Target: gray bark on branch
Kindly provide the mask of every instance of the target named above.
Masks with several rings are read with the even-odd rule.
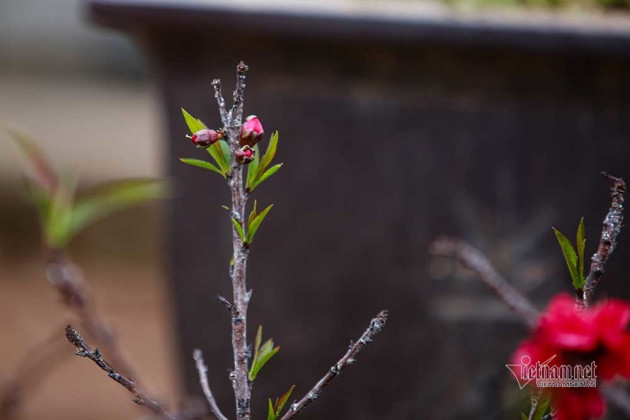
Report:
[[[584,290],[582,298],[582,306],[588,307],[593,298],[598,285],[605,272],[605,265],[616,246],[618,237],[621,231],[623,220],[623,208],[625,199],[626,185],[624,180],[604,173],[603,174],[614,182],[611,191],[611,204],[608,212],[603,222],[603,226],[599,244],[596,252],[591,259],[591,264]]]
[[[372,319],[369,326],[361,336],[357,342],[351,343],[346,353],[330,369],[303,398],[292,404],[281,420],[287,420],[293,417],[307,405],[317,399],[325,387],[327,387],[341,372],[346,367],[354,363],[357,355],[365,345],[373,341],[373,337],[380,332],[387,322],[388,312],[383,309],[376,317]]]
[[[66,328],[66,337],[69,342],[76,347],[78,356],[83,357],[87,357],[108,374],[110,378],[124,387],[135,397],[133,401],[138,404],[145,407],[158,416],[171,420],[175,420],[177,418],[164,409],[159,402],[142,391],[133,380],[120,373],[111,365],[103,359],[101,352],[97,349],[93,349],[88,345],[80,334],[70,324]]]

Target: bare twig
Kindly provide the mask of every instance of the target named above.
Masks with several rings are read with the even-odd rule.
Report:
[[[0,418],[7,418],[11,417],[18,411],[26,393],[34,388],[64,360],[64,356],[69,356],[65,342],[59,332],[63,327],[54,330],[54,333],[45,340],[25,353],[16,370],[11,379],[5,384],[0,400]]]
[[[76,347],[78,356],[87,357],[107,373],[110,378],[123,386],[135,397],[133,401],[138,404],[146,407],[155,414],[168,419],[175,419],[177,418],[164,409],[158,401],[152,398],[139,389],[134,381],[116,371],[110,364],[103,359],[101,352],[97,349],[92,349],[75,329],[71,325],[67,325],[66,330],[66,337],[69,342]]]
[[[331,383],[340,373],[344,368],[354,363],[356,356],[365,345],[371,342],[376,334],[382,330],[386,323],[388,314],[387,310],[382,310],[376,317],[372,319],[369,326],[356,343],[351,343],[347,351],[342,358],[337,361],[330,369],[302,399],[292,404],[287,412],[280,420],[287,420],[293,417],[307,405],[318,398],[323,389]]]
[[[621,231],[623,220],[623,209],[626,187],[625,180],[603,173],[614,182],[611,191],[611,205],[607,214],[603,222],[603,226],[600,240],[597,251],[591,258],[591,264],[583,294],[583,305],[588,306],[594,295],[598,284],[605,272],[605,265],[608,259],[616,247],[617,239]]]
[[[221,304],[223,304],[229,312],[231,312],[233,311],[233,307],[231,303],[224,297],[221,295],[217,295],[217,298]]]
[[[58,291],[64,303],[79,316],[82,325],[87,331],[99,344],[107,356],[118,369],[125,375],[138,378],[138,376],[121,349],[116,335],[95,306],[89,295],[87,285],[83,279],[79,270],[67,257],[61,250],[47,250],[47,272],[49,281]]]
[[[195,360],[197,371],[198,369],[200,384],[212,412],[218,420],[228,420],[222,413],[219,408],[212,392],[210,388],[208,377],[208,369],[204,361],[202,351],[196,348],[193,352],[193,359]]]
[[[245,74],[249,67],[242,61],[237,65],[237,70],[236,85],[233,94],[233,101],[232,108],[229,114],[229,122],[231,127],[239,128],[241,124],[243,109],[244,91],[246,86],[245,83]]]
[[[220,113],[221,120],[223,125],[227,128],[229,123],[227,110],[226,109],[225,100],[222,94],[221,85],[221,81],[218,79],[214,79],[212,83],[215,93],[215,97],[217,101]]]
[[[452,238],[444,237],[436,239],[431,245],[429,252],[434,255],[438,255],[456,258],[463,266],[471,270],[485,283],[494,290],[496,294],[524,319],[530,328],[534,328],[537,325],[539,314],[537,310],[531,302],[503,278],[494,268],[483,253],[468,243],[464,241]]]

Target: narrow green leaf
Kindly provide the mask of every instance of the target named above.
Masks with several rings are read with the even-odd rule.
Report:
[[[228,173],[231,163],[231,157],[230,148],[226,140],[221,140],[217,142],[220,145],[224,160],[228,169]]]
[[[262,325],[259,325],[259,327],[257,331],[257,335],[256,335],[254,347],[255,351],[254,359],[256,359],[256,357],[260,348],[260,347],[262,340]]]
[[[551,400],[548,397],[547,399],[541,402],[539,401],[536,411],[533,417],[533,420],[542,420],[547,411],[548,408]]]
[[[24,187],[28,199],[32,202],[36,209],[41,223],[43,224],[49,212],[52,201],[52,196],[50,192],[43,187],[36,181],[30,178],[24,177]]]
[[[252,368],[249,375],[251,381],[255,380],[259,372],[266,363],[279,351],[280,347],[278,346],[264,353],[262,351],[259,355]]]
[[[281,163],[273,166],[267,170],[266,170],[264,174],[257,178],[252,184],[249,189],[250,193],[252,191],[259,185],[267,179],[274,174],[282,167],[283,163]]]
[[[251,224],[248,226],[247,239],[246,243],[251,244],[256,233],[262,222],[265,218],[273,206],[273,204],[266,208],[259,214],[255,217]]]
[[[229,165],[225,160],[221,145],[222,141],[217,141],[206,149],[209,154],[210,154],[224,174],[228,174],[230,170]]]
[[[69,234],[74,235],[93,223],[116,211],[121,210],[147,202],[168,197],[170,192],[167,184],[160,180],[126,180],[113,182],[98,186],[77,200],[72,212],[71,223],[69,227]]]
[[[584,279],[584,264],[585,242],[586,242],[585,235],[585,231],[584,218],[582,217],[578,226],[576,237],[576,243],[578,259],[578,263],[579,275],[580,279]]]
[[[251,186],[257,175],[259,164],[260,159],[259,154],[259,148],[256,144],[253,149],[254,149],[254,160],[247,165],[247,170],[246,189],[251,190]]]
[[[186,164],[210,170],[215,172],[221,175],[225,178],[227,176],[221,170],[211,163],[209,162],[198,159],[190,158],[180,158],[180,161]]]
[[[58,184],[58,176],[44,153],[33,139],[24,133],[12,129],[8,129],[8,133],[12,137],[20,152],[28,161],[34,172],[35,178],[40,187],[51,194]]]
[[[566,236],[564,236],[561,232],[554,228],[553,229],[565,259],[568,268],[571,276],[573,285],[576,290],[581,290],[583,285],[577,268],[577,263],[578,259],[575,250]]]
[[[50,247],[59,249],[65,247],[71,238],[72,209],[76,187],[76,179],[72,178],[60,184],[53,194],[48,213],[44,218],[44,224],[43,228],[45,241]]]
[[[259,167],[257,171],[257,178],[263,175],[264,172],[267,168],[273,159],[275,155],[277,149],[278,137],[278,132],[276,131],[271,137],[269,144],[263,156],[260,160]]]
[[[275,414],[274,407],[271,399],[269,399],[268,402],[268,415],[267,420],[275,420],[279,417]]]
[[[257,210],[257,199],[256,201],[255,199],[253,208],[248,218],[247,225],[248,226],[250,226],[252,222],[256,217],[258,215]]]
[[[192,134],[193,134],[202,129],[208,128],[206,126],[201,120],[197,119],[187,112],[185,109],[181,108],[184,117],[187,125]]]
[[[268,339],[260,348],[258,354],[258,358],[260,359],[261,358],[271,351],[273,350],[274,344],[272,339]]]
[[[289,398],[295,387],[295,385],[292,385],[288,391],[283,395],[280,398],[276,403],[275,408],[275,412],[278,416],[280,414]]]
[[[528,416],[525,413],[521,412],[521,420],[528,420]]]
[[[242,226],[239,223],[235,218],[231,218],[232,221],[242,241],[245,242],[245,237]]]

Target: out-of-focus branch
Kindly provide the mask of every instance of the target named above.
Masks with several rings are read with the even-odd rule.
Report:
[[[193,352],[193,359],[195,360],[197,371],[198,369],[200,384],[212,412],[218,420],[228,420],[222,413],[219,408],[212,392],[210,388],[208,377],[208,369],[204,361],[202,351],[196,348]]]
[[[87,286],[79,270],[68,258],[63,251],[55,250],[47,250],[47,273],[49,282],[57,289],[64,303],[79,316],[80,321],[91,337],[95,339],[108,357],[121,373],[138,379],[138,376],[120,348],[117,337],[104,318],[97,309],[89,295]]]
[[[611,191],[611,204],[608,212],[603,222],[603,226],[599,244],[596,253],[592,256],[590,270],[588,274],[582,298],[583,306],[588,306],[594,295],[598,284],[605,272],[605,265],[616,246],[618,237],[622,228],[623,218],[623,208],[625,197],[626,187],[625,180],[602,173],[614,182]]]
[[[473,246],[466,242],[461,240],[447,237],[437,238],[430,246],[429,251],[432,255],[446,256],[457,259],[462,265],[472,271],[487,285],[494,290],[496,294],[524,319],[530,328],[534,328],[537,324],[539,316],[539,312],[530,301],[511,285],[497,272],[484,254]]]
[[[603,384],[601,387],[601,391],[606,400],[614,405],[619,409],[630,419],[630,396],[626,390],[617,384]]]
[[[9,418],[16,414],[24,399],[24,395],[38,385],[44,377],[51,373],[68,354],[64,338],[60,334],[61,328],[55,329],[54,333],[45,340],[25,353],[18,365],[11,379],[6,383],[0,396],[0,418]]]
[[[307,405],[318,398],[323,389],[331,383],[340,373],[346,367],[354,363],[356,356],[365,345],[371,342],[376,334],[380,332],[385,325],[387,320],[388,312],[383,309],[376,317],[372,319],[369,326],[356,343],[351,343],[347,351],[341,359],[334,365],[330,369],[302,399],[293,403],[287,413],[280,420],[287,420],[293,417]]]
[[[126,376],[118,372],[107,362],[103,358],[101,352],[97,349],[92,350],[79,333],[70,324],[66,328],[66,337],[69,342],[76,347],[78,356],[87,357],[108,374],[111,379],[117,382],[127,389],[135,397],[133,401],[138,404],[147,407],[151,412],[164,418],[175,420],[177,418],[164,409],[158,401],[145,394],[142,390],[138,388],[137,384]]]

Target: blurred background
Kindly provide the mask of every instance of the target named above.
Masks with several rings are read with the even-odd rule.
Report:
[[[70,252],[85,274],[98,305],[118,330],[123,347],[156,394],[173,407],[200,393],[190,354],[193,347],[202,347],[210,367],[212,388],[225,412],[231,412],[229,318],[214,296],[228,295],[229,226],[219,206],[228,202],[227,190],[218,177],[178,163],[176,157],[205,157],[188,143],[180,105],[215,128],[219,122],[209,81],[221,76],[226,97],[230,97],[235,64],[242,58],[250,65],[245,113],[257,113],[268,132],[280,130],[279,160],[288,164],[254,195],[263,204],[276,203],[251,252],[249,285],[255,290],[250,312],[250,335],[260,322],[282,349],[257,380],[253,405],[256,418],[264,415],[267,397],[278,396],[295,383],[297,396],[304,394],[382,307],[391,310],[391,323],[351,368],[305,412],[303,418],[514,418],[528,402],[503,365],[527,330],[480,282],[448,260],[428,258],[428,242],[443,233],[462,237],[486,251],[499,270],[542,309],[550,296],[569,287],[569,277],[550,228],[555,225],[569,236],[583,215],[587,226],[587,252],[593,252],[608,203],[608,182],[597,174],[604,170],[630,180],[630,21],[628,0],[300,1],[154,1],[0,0],[0,124],[31,133],[60,170],[79,175],[82,187],[124,177],[172,177],[177,194],[164,205],[148,205],[114,215],[85,231],[72,244]],[[45,278],[36,214],[20,191],[24,164],[7,134],[0,133],[0,382],[1,391],[26,353],[73,319]],[[69,344],[67,356],[27,393],[16,419],[129,419],[144,415],[124,391],[85,360],[74,359]],[[630,298],[624,263],[630,255],[626,232],[610,263],[601,294]],[[612,409],[608,418],[624,418]]]

